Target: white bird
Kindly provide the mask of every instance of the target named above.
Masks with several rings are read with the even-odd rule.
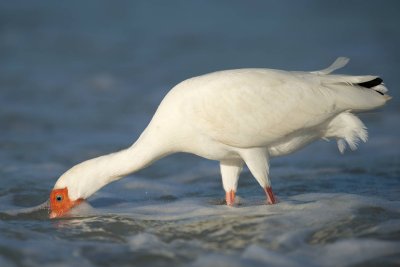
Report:
[[[177,152],[188,152],[212,160],[219,160],[223,186],[226,193],[226,203],[233,206],[240,172],[245,164],[266,193],[268,204],[276,203],[269,175],[269,158],[289,154],[318,139],[337,138],[340,152],[343,152],[347,143],[351,149],[356,149],[358,141],[367,141],[367,133],[365,125],[352,112],[366,111],[382,106],[390,99],[382,80],[376,76],[362,76],[332,75],[331,72],[347,64],[348,59],[340,57],[327,69],[311,72],[297,72],[269,69],[241,69],[220,71],[188,79],[173,87],[162,101],[149,124],[135,143],[125,150],[88,160],[71,168],[58,179],[50,195],[50,218],[59,217],[104,186],[151,164],[158,159]]]

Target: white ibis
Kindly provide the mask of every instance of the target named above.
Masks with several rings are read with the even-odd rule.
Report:
[[[348,58],[338,58],[331,66],[324,70],[309,72],[288,71],[269,69],[241,69],[220,71],[188,79],[173,87],[162,101],[152,119],[137,141],[127,149],[85,161],[71,168],[58,179],[50,195],[50,218],[59,217],[106,185],[151,164],[158,159],[177,152],[192,153],[205,158],[219,161],[227,205],[234,205],[240,171],[245,164],[265,192],[269,205],[276,202],[271,186],[269,174],[269,158],[289,154],[318,139],[337,139],[339,150],[343,152],[347,144],[352,149],[356,149],[358,141],[367,141],[367,133],[365,125],[353,113],[377,108],[384,105],[390,98],[381,78],[369,75],[362,76],[332,75],[331,72],[347,64]]]

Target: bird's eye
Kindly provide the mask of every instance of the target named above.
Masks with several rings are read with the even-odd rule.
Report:
[[[60,202],[62,201],[63,197],[61,195],[57,195],[56,198],[57,201]]]

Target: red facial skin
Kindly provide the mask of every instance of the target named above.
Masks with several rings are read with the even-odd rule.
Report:
[[[75,206],[79,204],[84,200],[82,199],[78,199],[74,201],[71,201],[68,195],[68,190],[66,186],[65,188],[52,190],[50,194],[50,214],[49,216],[51,219],[61,217]]]

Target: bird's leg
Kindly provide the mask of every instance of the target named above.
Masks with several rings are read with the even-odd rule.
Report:
[[[226,204],[229,206],[233,206],[235,203],[235,196],[237,188],[238,181],[241,170],[242,170],[243,162],[242,160],[226,160],[220,162],[220,166],[223,185],[224,189],[226,193]]]
[[[233,206],[235,202],[235,196],[236,192],[232,189],[232,190],[226,192],[226,198],[225,196],[226,204],[229,206]]]
[[[275,204],[276,200],[271,187],[271,182],[269,176],[269,169],[268,154],[265,148],[253,148],[251,149],[247,149],[242,151],[241,155],[249,169],[252,174],[264,190],[266,194],[267,198],[267,204]]]
[[[268,186],[264,188],[267,198],[267,203],[270,204],[275,204],[276,202],[276,200],[271,186]]]

